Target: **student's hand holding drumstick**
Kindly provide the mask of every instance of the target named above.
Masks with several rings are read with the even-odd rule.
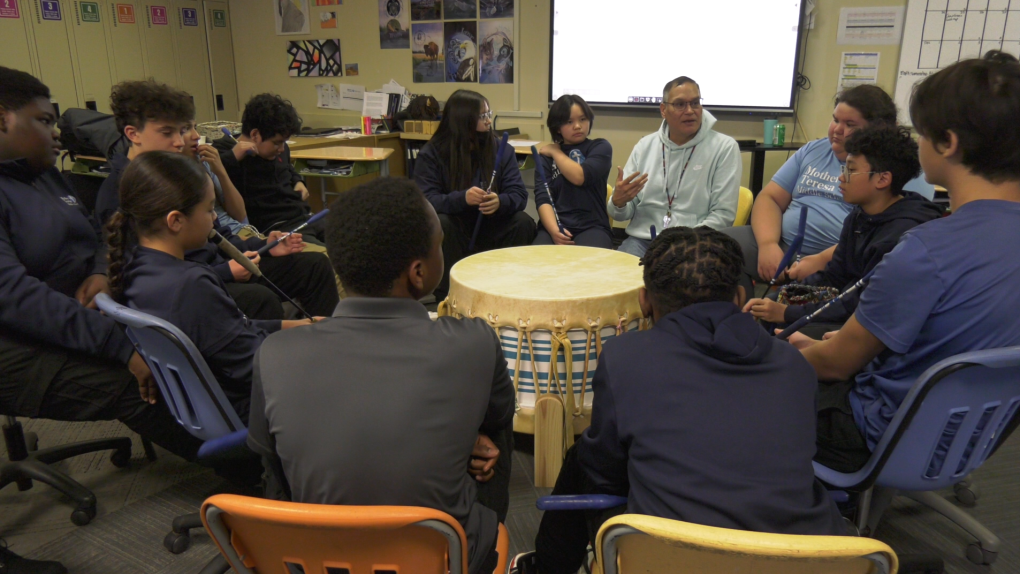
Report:
[[[486,191],[478,187],[471,187],[465,194],[465,201],[470,206],[479,206],[485,199],[487,195]]]
[[[257,146],[252,142],[246,142],[238,141],[232,149],[232,151],[237,161],[241,161],[246,155],[253,155],[257,153]]]
[[[612,203],[618,208],[622,208],[640,193],[648,181],[648,175],[636,172],[624,179],[622,167],[618,167],[618,176],[611,199]]]
[[[282,239],[268,252],[275,257],[279,257],[302,252],[306,245],[302,240],[302,235],[299,233],[292,233]],[[268,242],[272,242],[286,235],[283,231],[271,231],[267,238]]]
[[[747,301],[742,311],[746,313],[750,312],[755,318],[769,322],[776,323],[781,323],[785,322],[785,312],[787,305],[782,304],[770,299],[764,298],[755,298]]]
[[[249,280],[252,274],[246,269],[236,262],[231,260],[227,263],[236,282],[245,282]],[[257,252],[250,251],[243,254],[250,259],[254,265],[258,265],[261,257]]]
[[[490,192],[485,197],[479,205],[479,209],[481,213],[487,216],[494,214],[500,208],[500,202],[498,194]]]
[[[468,471],[478,482],[486,482],[492,479],[494,475],[494,468],[500,454],[498,449],[488,436],[479,433],[470,458]]]

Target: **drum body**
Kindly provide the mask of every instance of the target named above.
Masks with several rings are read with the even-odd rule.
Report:
[[[563,405],[565,447],[573,443],[573,436],[589,426],[593,394],[591,384],[603,343],[625,331],[645,328],[647,324],[640,311],[638,292],[643,284],[639,259],[629,254],[604,249],[570,246],[530,246],[488,251],[464,259],[451,268],[449,297],[440,305],[439,315],[483,318],[497,331],[517,394],[514,431],[535,434],[535,405],[539,399],[549,396],[557,398]]]

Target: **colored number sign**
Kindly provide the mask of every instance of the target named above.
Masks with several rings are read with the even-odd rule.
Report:
[[[80,2],[81,16],[82,22],[93,22],[98,23],[100,20],[99,4],[95,2]]]
[[[60,3],[56,0],[45,0],[41,2],[42,16],[42,20],[53,20],[57,21],[61,20]]]
[[[198,26],[197,10],[192,8],[182,8],[182,17],[184,26]]]
[[[168,20],[167,11],[166,7],[160,6],[150,6],[151,21],[153,25],[168,25]]]
[[[0,0],[0,18],[20,18],[20,14],[17,0]]]
[[[213,20],[214,27],[227,27],[226,14],[224,10],[212,10]]]
[[[117,4],[117,14],[119,23],[128,24],[132,24],[136,23],[135,17],[134,6],[130,4]]]

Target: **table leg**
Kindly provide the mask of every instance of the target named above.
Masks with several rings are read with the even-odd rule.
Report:
[[[323,208],[328,208],[327,197],[327,178],[323,177],[320,177],[320,187],[321,199]]]
[[[380,170],[380,177],[386,177],[390,176],[389,163],[388,159],[382,160]]]
[[[751,175],[750,188],[755,198],[763,187],[764,168],[765,158],[765,150],[755,150],[751,152]]]

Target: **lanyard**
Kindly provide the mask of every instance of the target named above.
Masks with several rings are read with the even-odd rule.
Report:
[[[692,147],[688,157],[682,168],[678,184],[676,190],[672,195],[669,193],[668,176],[666,154],[666,146],[662,143],[662,156],[663,174],[664,186],[666,193],[668,202],[667,211],[667,218],[671,218],[671,209],[673,201],[679,192],[682,185],[682,180],[695,150],[696,150],[696,145]],[[673,153],[671,149],[670,155]]]

